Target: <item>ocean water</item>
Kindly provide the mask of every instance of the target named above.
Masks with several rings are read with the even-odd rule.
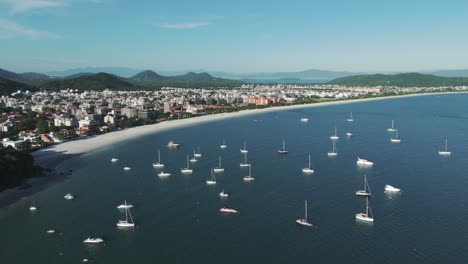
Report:
[[[93,263],[293,263],[297,262],[330,263],[468,263],[468,94],[456,94],[394,99],[334,106],[282,111],[214,122],[165,132],[126,141],[83,156],[78,161],[79,167],[70,178],[0,211],[0,263],[79,263],[85,257]],[[355,191],[362,188],[365,174],[373,194],[370,203],[375,221],[372,225],[355,221],[355,214],[365,210],[365,200],[355,196]],[[131,211],[136,224],[133,230],[119,230],[115,223],[125,216],[115,208],[125,200],[135,205]],[[179,168],[185,167],[186,156],[199,146],[203,156],[194,166],[194,174],[182,175]],[[247,143],[249,161],[252,165],[253,182],[245,183],[242,179],[249,169],[239,167],[242,157],[239,151],[245,139]],[[152,166],[157,146],[161,149],[162,160],[171,176],[161,180]],[[219,154],[223,161],[224,173],[217,174],[217,186],[207,186],[206,181],[210,176],[210,169],[217,166]],[[303,217],[306,198],[309,205],[309,219],[316,227],[308,229],[297,226],[295,220]],[[340,138],[337,142],[338,157],[332,158],[326,156],[332,146],[330,138],[336,125]],[[391,143],[388,129],[393,118],[400,132],[401,144]],[[106,239],[103,245],[87,246],[81,242],[92,234]],[[356,166],[357,156],[375,162],[373,168],[361,169]],[[385,183],[402,188],[401,194],[389,195],[384,193]],[[232,207],[241,213],[236,215],[221,215],[218,210],[224,206]],[[437,151],[443,147],[446,137],[452,156],[440,157]],[[300,170],[307,165],[310,153],[315,174],[305,175]],[[165,146],[170,139],[182,143],[184,147],[171,151]],[[284,138],[289,155],[281,155],[276,152]],[[228,199],[220,199],[218,193],[223,189],[231,194]],[[63,196],[69,192],[77,196],[73,201],[64,201]],[[28,211],[33,199],[39,208],[37,212]],[[224,151],[218,148],[224,138],[228,146]],[[57,229],[55,235],[45,234],[49,228]],[[351,111],[355,122],[345,121]],[[301,117],[311,118],[309,123],[300,122]],[[112,157],[120,158],[116,164],[109,161]],[[124,166],[132,167],[132,171],[122,171]],[[355,136],[347,137],[345,132],[351,132]]]

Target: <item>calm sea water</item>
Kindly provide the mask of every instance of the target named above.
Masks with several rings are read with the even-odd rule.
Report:
[[[80,158],[80,166],[69,179],[20,202],[0,213],[0,257],[3,263],[78,263],[85,257],[96,263],[288,263],[299,262],[338,263],[468,263],[468,94],[408,98],[278,112],[222,121],[170,131],[123,142]],[[370,204],[376,221],[372,224],[358,223],[354,215],[365,210],[365,200],[355,197],[355,191],[361,188],[366,173],[373,194]],[[124,216],[115,208],[125,199],[136,206],[132,211],[137,227],[133,230],[118,230],[115,223]],[[185,166],[186,154],[191,154],[195,146],[200,146],[203,157],[195,165],[193,175],[181,175],[180,168]],[[238,166],[242,158],[239,151],[245,139],[255,181],[247,184],[242,179],[249,171]],[[162,159],[172,176],[162,180],[151,165],[155,157],[154,151],[157,146],[161,147]],[[218,161],[218,155],[222,155],[225,172],[217,176],[218,185],[208,187],[205,182]],[[309,219],[317,228],[306,229],[296,226],[295,219],[303,216],[305,198],[309,203]],[[336,125],[340,138],[337,143],[338,157],[326,157],[332,146],[329,138]],[[392,144],[389,140],[392,134],[386,131],[393,119],[400,130],[401,144]],[[98,235],[106,240],[105,245],[86,246],[82,242],[89,235]],[[357,168],[355,162],[358,156],[375,162],[374,168],[364,170]],[[390,196],[384,193],[385,183],[402,188],[402,193]],[[445,137],[449,140],[450,157],[440,157],[436,152],[443,147]],[[241,211],[239,215],[221,215],[218,210],[225,205]],[[303,175],[301,169],[307,165],[309,153],[312,157],[312,167],[317,171],[311,175]],[[172,139],[185,145],[178,150],[172,152],[164,146]],[[279,155],[276,151],[281,146],[284,137],[289,155]],[[225,200],[220,199],[218,194],[223,188],[232,195]],[[68,192],[78,195],[74,201],[67,201],[62,198]],[[32,214],[28,209],[34,199],[40,209]],[[224,137],[229,147],[223,151],[218,148]],[[345,121],[350,111],[354,114],[355,122]],[[310,123],[300,123],[300,117],[310,117]],[[45,233],[50,227],[57,230],[53,236]],[[112,156],[120,159],[115,165],[110,162]],[[129,165],[133,170],[126,172],[121,169]],[[354,136],[347,138],[345,132],[352,132]]]

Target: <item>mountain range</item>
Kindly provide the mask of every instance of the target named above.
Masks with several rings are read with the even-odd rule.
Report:
[[[415,73],[402,73],[400,74],[391,75],[379,74],[365,75],[351,76],[335,79],[327,83],[330,84],[343,85],[350,86],[385,86],[408,87],[430,87],[453,86],[468,86],[468,77],[444,77],[427,74]]]

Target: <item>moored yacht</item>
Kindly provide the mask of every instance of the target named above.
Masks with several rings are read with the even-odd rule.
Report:
[[[385,184],[385,192],[399,192],[402,190],[400,189],[395,187],[387,184],[386,186]]]
[[[219,156],[219,163],[218,167],[216,167],[212,170],[216,173],[221,172],[224,172],[224,168],[222,167],[221,160],[221,156]]]
[[[64,199],[69,200],[73,200],[74,198],[74,196],[72,194],[68,193],[64,196]]]
[[[212,168],[211,173],[211,179],[210,179],[206,181],[207,185],[215,185],[216,183],[216,179]]]
[[[174,141],[170,141],[167,145],[167,147],[172,148],[177,148],[181,145],[179,143],[175,143]]]
[[[226,198],[230,195],[228,193],[224,191],[224,188],[223,191],[219,193],[219,196],[222,198]]]
[[[248,151],[246,147],[246,143],[244,140],[244,148],[239,151],[242,153],[248,153]]]
[[[225,213],[232,213],[236,214],[234,213],[240,213],[236,210],[231,208],[224,207],[220,209],[220,212]]]
[[[48,234],[54,234],[55,232],[55,230],[54,229],[50,229],[45,232]]]
[[[401,140],[398,136],[398,131],[399,131],[397,128],[395,137],[393,137],[390,139],[392,143],[400,143]]]
[[[353,122],[354,120],[352,114],[352,112],[351,112],[349,117],[347,119],[348,122]]]
[[[33,205],[31,206],[30,206],[29,210],[32,211],[36,211],[38,209],[35,204],[35,201],[33,201]]]
[[[158,177],[166,177],[171,176],[171,173],[166,172],[162,171],[156,175],[160,176]]]
[[[356,191],[356,195],[359,196],[371,196],[371,193],[370,188],[368,184],[366,175],[364,175],[364,186],[363,190],[360,190]]]
[[[306,227],[312,227],[313,225],[313,224],[308,222],[307,217],[307,210],[308,212],[307,204],[307,200],[305,200],[305,215],[304,219],[297,219],[296,222],[299,226],[300,225]]]
[[[358,157],[358,159],[356,163],[359,166],[373,166],[374,163],[368,160],[364,159],[362,159]]]
[[[366,222],[372,222],[374,221],[371,210],[369,204],[369,199],[370,198],[366,197],[366,212],[364,213],[360,213],[356,214],[355,218],[358,220]]]
[[[223,139],[223,142],[220,146],[221,149],[223,149],[227,148],[227,146],[225,142],[225,139]]]
[[[127,228],[134,227],[135,225],[129,209],[130,208],[125,208],[125,220],[119,220],[116,225],[121,228]]]
[[[124,167],[123,170],[128,171],[132,169],[129,167]]]
[[[254,180],[254,177],[252,177],[251,172],[251,167],[252,167],[250,164],[249,169],[249,175],[245,176],[243,179],[244,181],[249,182]]]
[[[160,151],[158,148],[158,162],[156,162],[152,164],[154,168],[163,168],[164,166],[163,162],[162,164],[161,162],[161,158]]]
[[[104,242],[105,241],[101,238],[95,237],[89,237],[83,241],[83,243],[90,244],[99,244]]]
[[[396,129],[394,127],[394,120],[392,120],[391,128],[388,128],[387,131],[391,132],[395,132]]]
[[[309,118],[307,118],[303,117],[302,119],[301,117],[301,122],[308,122],[309,120]]]
[[[190,168],[189,163],[189,155],[187,155],[187,166],[186,168],[182,168],[181,171],[181,173],[185,174],[189,174],[193,172],[194,171]]]
[[[288,150],[286,150],[285,145],[285,140],[283,140],[283,145],[281,150],[280,148],[277,152],[280,154],[288,154]]]
[[[336,141],[333,140],[332,143],[332,151],[327,153],[327,154],[329,157],[333,157],[337,156],[336,145]]]
[[[124,200],[124,204],[119,205],[118,204],[117,209],[123,209],[121,210],[126,209],[133,208],[133,205],[132,204],[128,204],[126,200]]]
[[[114,163],[118,161],[118,159],[116,158],[112,158],[111,161],[112,162]]]
[[[201,158],[202,156],[201,151],[200,153],[200,148],[198,145],[198,152],[194,153],[194,157],[197,158]]]
[[[311,155],[309,155],[309,160],[308,167],[303,168],[302,171],[302,172],[307,174],[315,172],[313,171],[315,170],[311,169]]]
[[[249,153],[244,153],[244,163],[240,163],[240,167],[247,167],[251,165],[248,163],[247,162],[247,154]]]
[[[339,138],[337,134],[337,129],[335,126],[335,134],[331,136],[330,137],[331,140],[338,140]]]
[[[446,138],[445,143],[445,150],[439,150],[438,153],[439,155],[446,156],[451,155],[451,153],[452,152],[448,151],[448,142]]]

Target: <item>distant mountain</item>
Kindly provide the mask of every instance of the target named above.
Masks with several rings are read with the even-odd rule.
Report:
[[[85,76],[93,75],[96,73],[82,72],[80,73],[79,73],[67,76],[61,77],[61,78],[65,79],[69,79],[78,77]]]
[[[55,80],[46,83],[40,84],[41,88],[49,90],[61,90],[70,88],[73,89],[77,89],[80,91],[90,90],[101,91],[106,89],[115,90],[134,90],[136,87],[132,84],[128,82],[124,79],[117,76],[106,73],[98,73],[96,74],[88,75],[71,78]]]
[[[245,79],[262,81],[263,80],[271,80],[271,81],[284,79],[284,80],[288,79],[307,80],[311,81],[320,80],[331,80],[337,78],[363,74],[365,73],[351,72],[337,71],[333,71],[310,69],[312,70],[308,70],[296,72],[278,72],[250,73],[239,73],[213,72],[209,72],[216,76],[224,78],[239,79]]]
[[[452,86],[457,86],[468,85],[468,78],[464,77],[443,77],[432,75],[416,73],[401,73],[403,74],[387,75],[383,74],[363,75],[345,77],[332,80],[327,84],[332,84],[352,86],[386,86],[409,87],[429,87]]]
[[[223,80],[222,78],[218,78],[214,77],[209,74],[205,72],[199,73],[190,72],[183,75],[179,75],[171,77],[169,78],[173,81],[179,81],[198,82],[211,82],[216,81]]]
[[[443,77],[468,77],[468,69],[462,69],[460,70],[446,70],[434,71],[427,73],[430,74]]]
[[[21,77],[16,73],[2,69],[0,67],[0,78],[3,78],[11,80],[21,79]]]
[[[10,95],[15,92],[19,90],[23,91],[24,92],[27,90],[31,91],[35,91],[39,90],[35,87],[22,83],[14,81],[4,78],[0,77],[0,96],[3,95]]]
[[[155,72],[150,70],[146,70],[144,71],[139,73],[131,77],[130,78],[130,79],[138,81],[159,81],[167,79],[167,77],[162,76]]]
[[[50,76],[62,77],[79,74],[82,73],[99,73],[103,72],[120,76],[125,77],[129,77],[134,75],[141,71],[142,70],[125,67],[86,67],[84,68],[78,68],[60,71],[53,71],[45,73],[46,74]]]
[[[27,72],[18,74],[19,75],[21,79],[28,80],[47,80],[51,78],[47,75],[39,73],[31,72]]]

